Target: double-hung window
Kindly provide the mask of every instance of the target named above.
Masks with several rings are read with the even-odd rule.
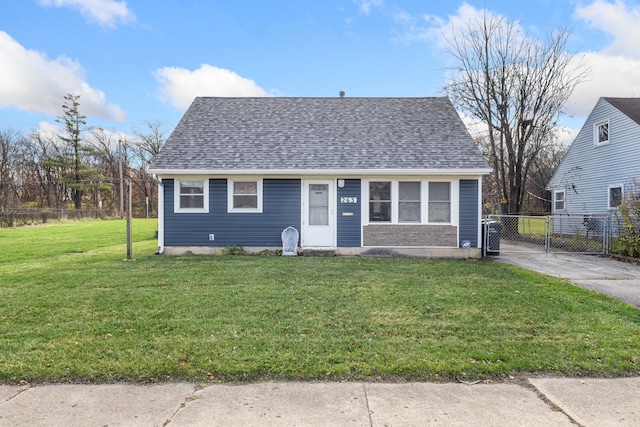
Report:
[[[262,180],[248,179],[239,179],[237,180],[228,180],[228,212],[262,212]]]
[[[199,213],[208,212],[208,180],[204,179],[191,179],[187,180],[176,180],[175,185],[174,208],[175,212],[182,213]]]
[[[604,122],[596,123],[594,127],[594,145],[597,146],[607,144],[609,143],[609,121]]]
[[[450,182],[429,182],[428,222],[433,223],[447,223],[451,222],[451,199]]]
[[[417,223],[421,222],[421,182],[399,182],[398,185],[399,190],[398,215],[398,221],[403,223],[408,222],[413,222]]]
[[[622,203],[623,195],[623,185],[611,185],[608,189],[608,208],[613,209],[617,208]]]
[[[554,195],[554,203],[555,211],[561,211],[565,210],[565,191],[556,191]]]
[[[373,181],[369,183],[369,222],[391,222],[392,215],[391,206],[391,181]]]

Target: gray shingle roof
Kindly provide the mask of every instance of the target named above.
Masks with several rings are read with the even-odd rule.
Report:
[[[605,100],[620,111],[638,124],[640,124],[640,98],[622,98],[604,97],[603,99]]]
[[[487,169],[488,166],[448,98],[444,97],[418,98],[292,98],[286,97],[238,98],[197,97],[188,109],[151,166],[152,173],[160,173],[164,170],[298,170],[419,169]]]

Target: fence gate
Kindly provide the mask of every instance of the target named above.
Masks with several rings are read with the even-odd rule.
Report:
[[[585,254],[604,254],[608,253],[610,238],[610,219],[608,215],[575,215],[533,216],[507,215],[488,215],[483,222],[483,244],[485,256],[498,255],[502,252],[580,253]]]

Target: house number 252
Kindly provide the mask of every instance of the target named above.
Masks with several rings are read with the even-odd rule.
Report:
[[[340,202],[344,204],[357,204],[358,202],[358,198],[356,197],[341,197]]]

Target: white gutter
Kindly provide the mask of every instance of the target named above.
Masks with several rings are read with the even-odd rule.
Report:
[[[485,175],[492,172],[492,168],[462,169],[448,168],[446,169],[228,169],[151,169],[150,172],[159,176],[182,175],[219,175],[223,176],[242,175],[256,175],[315,176],[329,175],[334,176],[362,176],[381,175],[408,176],[419,175],[423,176],[428,175],[443,175],[472,176]]]

